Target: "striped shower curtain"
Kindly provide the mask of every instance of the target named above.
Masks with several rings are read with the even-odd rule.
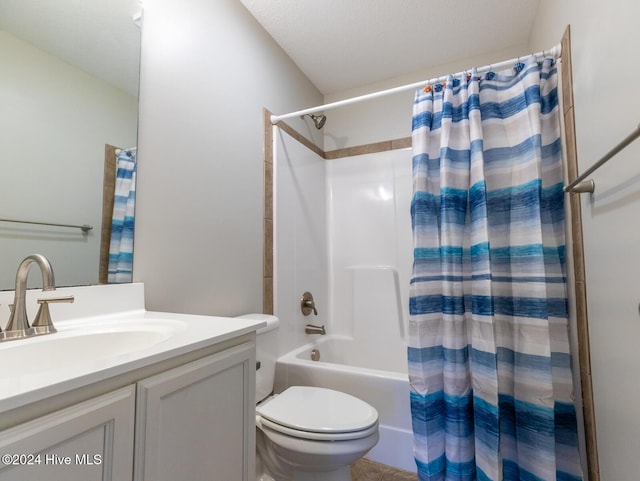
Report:
[[[108,267],[108,283],[126,283],[132,281],[133,243],[136,171],[136,153],[132,150],[122,150],[118,152],[117,163],[116,180]]]
[[[581,481],[568,335],[565,260],[563,176],[556,65],[552,58],[539,63],[533,56],[510,71],[450,79],[444,84],[416,92],[412,132],[414,192],[411,208],[414,244],[414,266],[411,280],[409,358],[415,456],[420,480]]]

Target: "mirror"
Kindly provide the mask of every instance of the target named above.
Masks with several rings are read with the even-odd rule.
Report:
[[[136,147],[141,6],[138,0],[1,0],[0,5],[0,154],[0,220],[0,252],[0,290],[13,290],[18,263],[29,254],[39,253],[48,257],[55,271],[56,286],[86,285],[98,283],[106,144],[126,149]],[[5,220],[92,226],[86,233],[80,228],[9,222]],[[31,272],[29,285],[41,286],[40,273]]]

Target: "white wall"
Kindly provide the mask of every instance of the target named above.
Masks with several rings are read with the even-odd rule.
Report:
[[[147,305],[150,309],[221,315],[234,315],[250,312],[262,312],[263,147],[263,106],[278,114],[321,103],[323,97],[237,0],[187,0],[181,3],[170,0],[146,1],[142,37],[139,155],[134,262],[134,280],[145,282]]]
[[[274,281],[275,298],[274,311],[281,321],[279,343],[280,353],[286,353],[311,341],[312,337],[304,333],[305,324],[324,325],[330,333],[334,325],[329,323],[329,288],[327,230],[327,192],[325,175],[326,161],[283,132],[278,129],[275,135],[276,145],[274,157],[275,198],[274,213],[275,266]],[[305,290],[312,293],[318,313],[304,316],[301,311],[300,300]]]
[[[99,255],[105,143],[126,147],[136,146],[137,128],[137,99],[43,52],[5,32],[0,30],[0,102],[2,113],[0,117],[0,157],[2,165],[0,180],[0,217],[5,218],[60,223],[93,225],[94,229],[86,236],[77,229],[32,226],[0,222],[0,289],[13,289],[18,262],[31,253],[46,254],[53,266],[58,286],[97,284]],[[41,279],[32,274],[29,285],[41,286]]]
[[[640,141],[637,141],[595,173],[596,191],[593,196],[582,195],[582,214],[585,249],[591,360],[601,480],[636,480],[640,471],[640,459],[637,448],[640,431],[640,414],[637,409],[640,396],[640,357],[638,348],[640,329],[638,306],[640,299],[640,161]],[[640,65],[637,60],[640,49],[640,3],[635,0],[614,0],[605,4],[591,0],[569,0],[562,2],[541,0],[531,39],[532,49],[558,42],[567,24],[571,25],[577,145],[580,173],[586,169],[638,126],[640,95],[634,84],[640,73]]]

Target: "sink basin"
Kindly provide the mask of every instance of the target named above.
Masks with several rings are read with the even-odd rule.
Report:
[[[8,376],[25,375],[58,369],[74,368],[84,363],[105,360],[146,350],[170,338],[185,327],[183,322],[160,319],[129,320],[123,319],[116,322],[83,324],[77,323],[67,326],[60,327],[58,332],[52,334],[24,339],[0,342],[0,357],[3,361],[3,365],[13,367],[0,374],[0,378]]]

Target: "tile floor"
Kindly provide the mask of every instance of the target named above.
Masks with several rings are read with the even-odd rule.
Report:
[[[374,462],[363,458],[352,465],[351,468],[352,481],[417,481],[417,475],[412,473]]]

